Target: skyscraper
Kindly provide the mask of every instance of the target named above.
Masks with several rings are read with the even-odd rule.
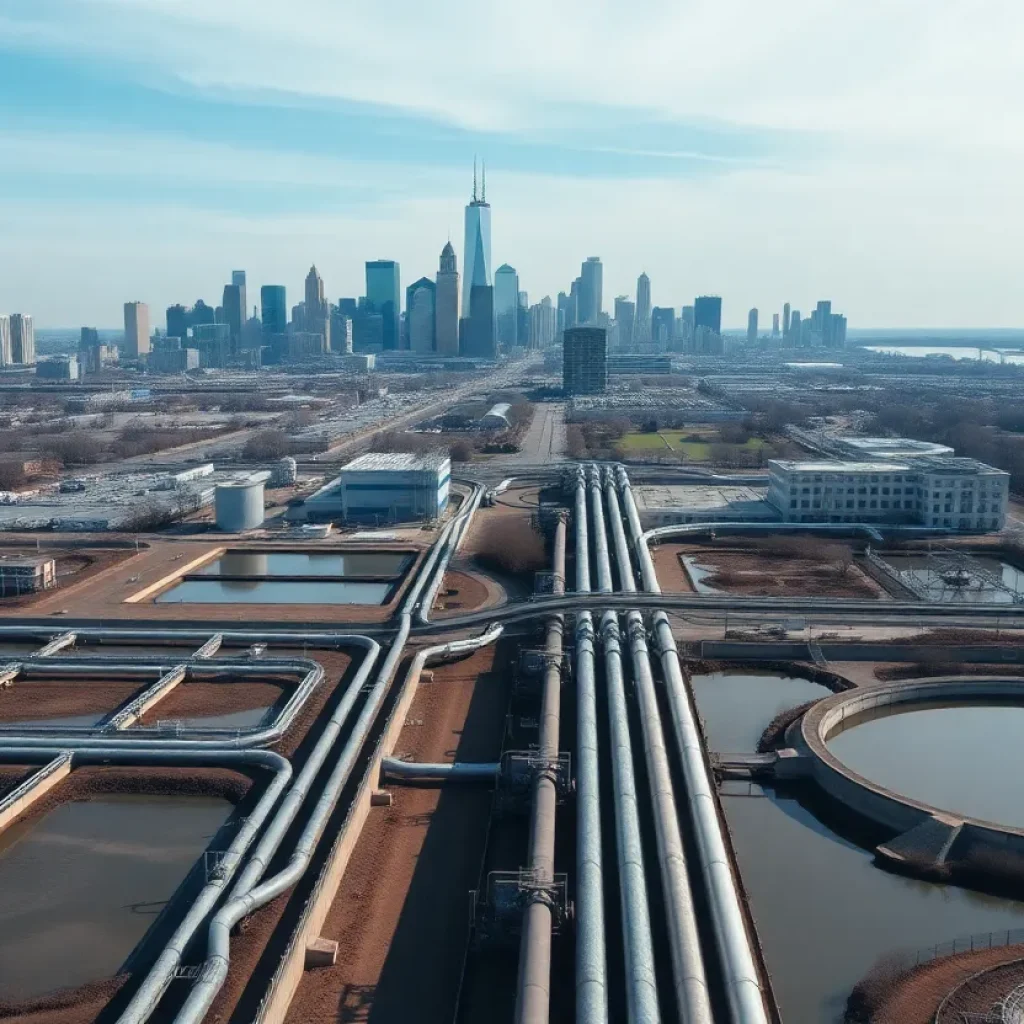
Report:
[[[675,335],[675,312],[673,307],[653,307],[650,323],[651,339],[657,346],[667,348],[674,339]]]
[[[198,299],[192,308],[190,316],[190,325],[193,329],[198,326],[203,325],[207,325],[216,323],[216,314],[215,309],[207,304],[201,299]]]
[[[557,311],[549,295],[545,296],[540,302],[530,307],[528,311],[529,327],[529,348],[534,349],[544,349],[552,345],[555,339],[557,320]]]
[[[471,300],[473,287],[492,286],[491,259],[491,209],[486,200],[486,186],[485,169],[481,184],[481,190],[478,197],[476,165],[475,160],[472,199],[465,209],[464,281],[461,317],[467,320],[471,314]]]
[[[780,332],[780,319],[778,313],[773,313],[772,328],[772,339],[778,339]]]
[[[795,347],[799,347],[803,346],[801,315],[800,310],[792,310],[790,318],[790,344]]]
[[[312,264],[305,280],[301,332],[322,336],[324,341],[321,351],[330,351],[330,308],[326,299],[323,281],[315,266]]]
[[[470,288],[470,316],[462,322],[461,355],[485,359],[496,359],[494,304],[494,287],[489,285],[475,285]]]
[[[34,328],[32,315],[16,313],[11,315],[10,320],[11,351],[12,361],[16,364],[23,364],[27,365],[36,363]]]
[[[581,267],[578,316],[580,324],[591,324],[596,323],[603,307],[603,268],[599,257],[588,257]]]
[[[606,329],[595,327],[577,327],[565,330],[563,344],[563,390],[568,395],[603,394],[607,385]]]
[[[247,294],[246,281],[246,270],[233,270],[231,277],[231,284],[239,288],[240,307],[242,312],[241,319],[243,326],[248,316]]]
[[[747,335],[747,342],[752,343],[756,342],[758,335],[758,321],[759,313],[757,308],[753,308],[748,312]]]
[[[785,302],[783,310],[782,333],[785,340],[789,340],[790,331],[791,309],[790,302]]]
[[[150,349],[150,330],[148,306],[142,302],[135,301],[124,303],[124,334],[125,354],[130,358],[136,359],[149,353]]]
[[[400,347],[400,267],[396,261],[388,260],[366,261],[366,298],[371,312],[380,314],[382,318],[382,343],[384,351],[395,350]]]
[[[233,355],[240,350],[242,341],[242,330],[246,315],[244,303],[244,286],[232,283],[224,286],[222,298],[223,320],[229,327],[230,351]]]
[[[436,317],[436,283],[424,277],[409,285],[406,291],[406,320],[409,348],[414,352],[424,354],[433,353],[435,349]]]
[[[614,307],[614,317],[619,330],[619,347],[623,350],[628,351],[632,349],[634,338],[634,328],[636,317],[636,305],[625,295],[616,297]]]
[[[176,304],[166,309],[166,317],[167,337],[178,337],[184,344],[187,339],[191,310],[182,304]]]
[[[714,334],[721,334],[721,315],[722,301],[720,297],[714,296],[702,296],[696,298],[694,305],[694,325],[695,331],[702,327],[706,328]]]
[[[0,367],[6,366],[12,364],[11,334],[10,329],[10,317],[5,314],[0,314]]]
[[[436,281],[435,304],[435,340],[436,350],[439,354],[456,357],[459,353],[459,275],[457,269],[457,257],[449,240],[442,251]]]
[[[504,263],[495,273],[494,282],[494,297],[497,341],[501,344],[510,347],[519,344],[517,325],[519,301],[519,282],[517,273],[514,268]]]
[[[646,272],[642,272],[638,278],[637,283],[634,338],[639,343],[649,340],[650,333],[651,305],[651,293],[650,280]]]
[[[269,338],[276,334],[281,335],[287,332],[287,314],[286,287],[279,285],[263,285],[260,292],[262,328],[264,343],[269,345]]]
[[[682,306],[680,323],[681,333],[681,339],[685,345],[691,345],[694,339],[695,321],[695,311],[694,306]]]

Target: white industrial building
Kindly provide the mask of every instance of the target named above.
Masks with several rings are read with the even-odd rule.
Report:
[[[768,464],[770,476],[768,500],[787,522],[872,523],[905,524],[967,532],[1000,531],[1004,526],[1008,502],[1009,474],[969,458],[923,455],[903,460],[847,461],[834,460],[800,461],[771,460]]]
[[[440,455],[419,455],[403,453],[369,453],[357,458],[342,468],[339,475],[310,497],[303,505],[308,519],[321,521],[331,519],[355,523],[385,523],[438,518],[448,506],[451,469],[450,458]]]

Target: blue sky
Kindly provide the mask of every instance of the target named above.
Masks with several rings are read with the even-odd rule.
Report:
[[[607,306],[646,269],[658,304],[679,306],[701,291],[722,293],[727,323],[741,325],[751,304],[767,315],[788,300],[800,308],[829,296],[855,326],[1019,325],[1024,89],[1012,45],[1024,29],[1024,14],[1009,2],[989,2],[984,20],[970,4],[934,1],[748,0],[521,0],[511,18],[507,5],[306,0],[5,0],[0,13],[0,227],[9,243],[0,254],[0,310],[32,312],[42,326],[117,325],[126,298],[148,301],[157,324],[174,301],[215,300],[233,268],[246,267],[252,295],[261,283],[284,283],[295,296],[310,262],[316,262],[332,298],[360,293],[365,259],[398,258],[405,281],[433,273],[448,233],[458,248],[474,153],[487,162],[496,263],[512,262],[533,301],[566,287],[586,255],[603,256]]]

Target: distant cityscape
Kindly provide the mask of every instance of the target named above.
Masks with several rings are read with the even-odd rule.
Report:
[[[608,358],[649,358],[648,369],[665,368],[657,359],[673,353],[721,356],[740,344],[813,349],[840,349],[846,344],[847,320],[824,299],[806,316],[786,302],[780,312],[771,313],[771,331],[759,331],[759,310],[750,309],[746,336],[722,333],[722,297],[705,295],[681,306],[652,306],[652,282],[645,271],[639,275],[634,296],[618,295],[609,312],[605,307],[601,258],[587,257],[568,289],[531,304],[515,267],[505,263],[493,270],[491,208],[487,198],[485,169],[474,166],[471,196],[464,213],[463,275],[460,280],[458,255],[450,239],[443,245],[434,277],[422,276],[406,287],[403,310],[400,264],[395,260],[375,259],[365,263],[365,294],[331,300],[316,265],[310,266],[301,300],[289,308],[285,285],[263,284],[251,307],[246,270],[233,270],[216,305],[199,299],[192,305],[177,303],[166,309],[164,326],[158,326],[147,302],[134,300],[123,303],[124,333],[120,346],[94,327],[82,326],[77,352],[38,361],[38,376],[74,380],[114,364],[170,375],[205,369],[257,370],[262,366],[308,365],[363,372],[374,369],[376,357],[412,357],[424,363],[477,365],[528,352],[543,352],[562,344],[568,331],[587,327],[589,342]],[[27,367],[37,363],[32,316],[20,313],[0,316],[0,367]],[[577,348],[574,359],[583,366],[585,348]],[[593,388],[607,366],[584,386]]]

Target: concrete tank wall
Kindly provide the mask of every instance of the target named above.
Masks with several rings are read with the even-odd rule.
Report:
[[[264,520],[264,482],[260,480],[241,483],[234,482],[218,485],[215,491],[215,519],[217,528],[229,532],[238,532],[260,527]]]

